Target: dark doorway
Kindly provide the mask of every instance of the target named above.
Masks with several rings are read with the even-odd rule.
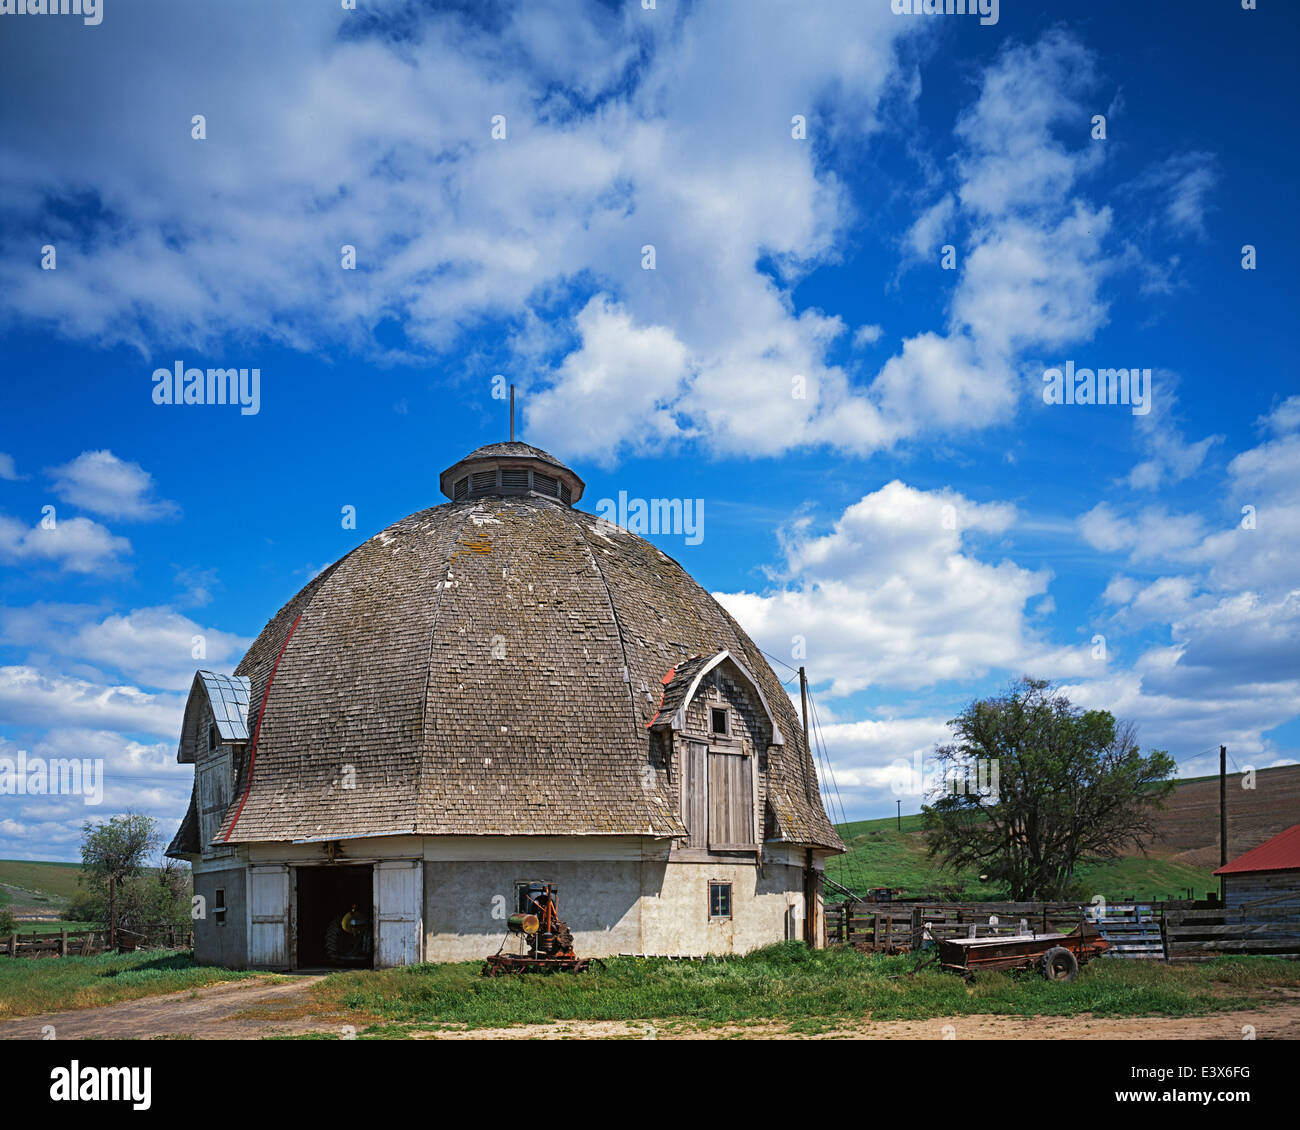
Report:
[[[373,966],[373,893],[372,868],[368,866],[315,866],[297,868],[297,968],[331,967],[368,968]]]

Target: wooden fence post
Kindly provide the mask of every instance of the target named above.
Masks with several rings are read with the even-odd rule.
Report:
[[[59,957],[67,957],[67,951],[68,933],[66,927],[60,930]]]
[[[919,952],[923,945],[922,934],[922,914],[920,905],[914,905],[911,909],[911,947],[914,952]]]

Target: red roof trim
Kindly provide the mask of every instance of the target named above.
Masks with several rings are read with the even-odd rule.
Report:
[[[658,719],[662,711],[663,703],[666,696],[667,688],[676,675],[677,667],[675,666],[660,680],[664,687],[659,706],[655,714],[648,723],[646,723],[645,728],[651,728]]]
[[[250,747],[249,756],[248,776],[245,789],[238,808],[223,839],[227,843],[241,815],[251,790],[256,752],[263,717],[275,675],[286,648],[301,618],[300,613],[291,626],[273,664],[259,709],[257,721]]]
[[[1215,875],[1226,875],[1270,871],[1300,869],[1300,824],[1296,824],[1216,870]]]

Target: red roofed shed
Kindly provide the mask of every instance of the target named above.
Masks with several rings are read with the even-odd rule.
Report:
[[[1232,907],[1251,909],[1266,907],[1270,912],[1289,912],[1288,917],[1300,914],[1300,824],[1296,824],[1216,870],[1215,874],[1223,876],[1225,905]]]

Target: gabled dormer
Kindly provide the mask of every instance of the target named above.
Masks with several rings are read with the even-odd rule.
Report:
[[[764,831],[759,815],[765,807],[769,749],[786,741],[762,690],[744,663],[725,649],[711,654],[689,658],[670,670],[663,678],[664,693],[658,710],[647,725],[657,748],[670,756],[677,769],[673,774],[680,817],[689,834],[679,850],[693,854],[758,856]]]
[[[251,681],[245,676],[226,675],[202,670],[196,673],[186,705],[177,755],[178,763],[195,765],[195,783],[190,812],[182,826],[185,842],[180,833],[168,852],[214,856],[229,851],[212,844],[232,797],[249,739],[248,719]]]

